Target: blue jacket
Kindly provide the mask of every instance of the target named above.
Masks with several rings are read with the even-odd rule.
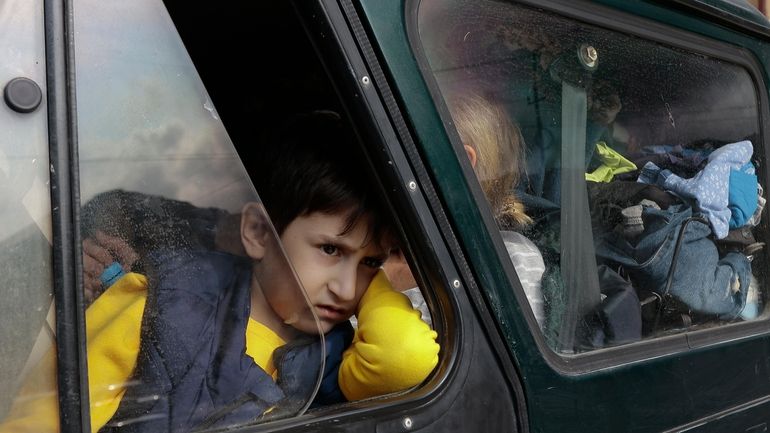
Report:
[[[642,214],[644,231],[636,241],[631,242],[620,233],[613,231],[603,236],[596,249],[597,257],[624,266],[637,289],[646,289],[664,295],[670,293],[688,305],[692,310],[702,313],[719,315],[723,320],[731,320],[740,314],[745,304],[751,276],[751,264],[743,254],[730,252],[721,258],[716,246],[710,237],[712,231],[709,225],[693,217],[692,209],[685,205],[672,205],[666,210],[645,207]],[[737,292],[731,291],[732,283],[737,280],[740,284]],[[669,292],[666,293],[669,275],[674,265]],[[680,244],[678,253],[676,243]],[[675,254],[678,259],[673,263]]]
[[[221,253],[179,251],[156,254],[151,257],[150,286],[142,324],[140,350],[133,378],[135,382],[127,390],[116,413],[99,432],[176,432],[212,428],[255,422],[266,416],[280,416],[296,413],[308,404],[317,383],[323,350],[319,339],[309,336],[301,341],[293,341],[276,351],[273,358],[279,374],[276,382],[245,353],[245,334],[249,316],[251,264],[248,260]],[[333,328],[325,337],[326,352],[324,374],[314,403],[325,404],[345,401],[337,384],[337,379],[342,353],[352,342],[353,330],[348,321]]]

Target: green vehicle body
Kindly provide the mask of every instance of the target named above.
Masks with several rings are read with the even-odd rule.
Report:
[[[543,355],[522,315],[505,275],[497,270],[501,266],[458,164],[441,120],[433,106],[431,96],[410,47],[409,31],[406,24],[409,6],[390,2],[363,0],[361,6],[388,72],[417,137],[465,251],[480,286],[488,298],[522,382],[527,408],[530,431],[544,432],[573,431],[598,432],[686,430],[691,431],[756,431],[763,431],[768,420],[770,375],[768,360],[770,341],[766,335],[753,335],[696,347],[686,352],[618,363],[610,367],[578,374],[570,372],[570,366]],[[550,6],[557,10],[583,10],[620,11],[628,16],[653,21],[737,46],[749,51],[759,61],[764,81],[768,78],[770,46],[767,31],[769,24],[762,15],[743,6],[717,1],[691,2],[600,1]]]
[[[469,181],[469,167],[448,129],[419,39],[418,0],[295,0],[292,5],[339,95],[362,136],[375,142],[368,151],[377,175],[392,194],[392,206],[405,215],[402,235],[409,236],[421,277],[437,290],[429,304],[438,311],[442,356],[438,369],[421,388],[402,395],[338,406],[236,431],[367,431],[390,432],[435,431],[604,432],[766,432],[770,423],[770,328],[767,317],[733,326],[680,333],[578,356],[564,356],[552,351],[523,306],[520,284],[510,281],[511,264],[503,262],[502,241],[490,232],[490,214],[478,207],[479,186]],[[711,52],[726,46],[738,48],[740,54],[724,53],[727,59],[742,56],[758,84],[760,148],[766,162],[768,151],[767,125],[770,114],[770,21],[744,3],[724,0],[600,0],[594,1],[524,0],[523,5],[644,38],[678,42],[683,34],[709,44]],[[82,431],[87,427],[87,382],[82,368],[85,349],[76,329],[82,325],[82,300],[57,293],[57,312],[60,318],[59,361],[59,398],[63,432]],[[49,66],[49,94],[66,100],[67,48],[55,36],[66,37],[70,2],[46,1],[46,28],[53,36],[48,45],[62,56]],[[55,270],[56,291],[74,290],[78,280],[71,275],[80,251],[68,226],[75,226],[71,216],[54,217],[54,226],[62,228],[54,255],[62,260]],[[67,135],[68,105],[49,107],[50,134]],[[66,173],[77,172],[77,164],[65,158],[55,163]],[[78,199],[66,186],[51,194],[65,200]],[[60,140],[60,151],[66,152],[72,145]],[[675,36],[657,34],[661,28]],[[55,186],[68,180],[52,179]],[[761,167],[760,180],[769,168]]]

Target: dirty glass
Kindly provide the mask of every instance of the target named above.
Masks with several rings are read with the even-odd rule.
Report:
[[[147,431],[185,431],[223,428],[301,414],[314,398],[325,357],[322,327],[284,252],[281,242],[161,1],[152,0],[120,1],[78,0],[74,2],[81,213],[86,321],[91,430],[131,427]],[[28,354],[49,310],[36,300],[50,291],[46,187],[48,183],[43,108],[30,118],[3,111],[6,139],[0,150],[0,172],[9,180],[3,181],[3,240],[12,282],[24,274],[24,285],[6,286],[5,300],[26,296],[27,300],[15,315],[3,314],[3,336],[2,353],[17,346]],[[5,2],[0,9],[6,64],[0,70],[5,77],[26,74],[43,81],[42,34],[32,34],[31,22],[42,22],[42,3],[26,1]],[[50,388],[26,397],[19,405],[26,431],[58,431],[55,409],[50,410]],[[26,357],[17,359],[15,372],[0,375],[6,389],[44,377],[56,377],[53,365],[42,363],[26,379],[21,372]],[[36,58],[18,50],[20,35],[28,35],[27,50],[38,51]],[[241,243],[242,228],[258,245],[250,249]],[[280,369],[286,364],[299,374],[282,376]],[[17,341],[6,345],[8,331],[18,332]],[[280,322],[265,310],[280,312]],[[3,370],[11,358],[3,357]]]
[[[753,320],[764,315],[766,254],[761,226],[765,204],[757,92],[745,67],[715,58],[566,18],[541,10],[499,1],[421,1],[417,28],[432,79],[438,84],[437,104],[445,104],[452,117],[447,130],[461,141],[494,216],[536,323],[551,348],[561,354],[581,353],[682,332]]]
[[[53,288],[51,261],[51,220],[46,105],[44,98],[36,110],[26,113],[15,112],[4,100],[0,105],[0,236],[0,264],[4,281],[0,285],[0,387],[0,432],[18,428],[18,419],[24,415],[18,409],[29,395],[45,392],[47,401],[46,414],[55,417],[57,408],[55,376],[37,378],[32,372],[37,365],[47,364],[51,370],[55,369],[54,341]],[[0,3],[0,56],[4,59],[0,66],[0,85],[4,90],[10,81],[18,77],[30,78],[45,92],[45,61],[43,1],[9,0]]]

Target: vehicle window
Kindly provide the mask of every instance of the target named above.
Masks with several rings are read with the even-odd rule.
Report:
[[[75,3],[77,84],[85,288],[92,303],[86,310],[92,427],[145,423],[143,430],[218,428],[301,414],[314,398],[324,358],[323,341],[301,352],[303,368],[289,388],[275,384],[289,379],[280,376],[273,352],[286,343],[303,344],[271,315],[254,321],[264,311],[279,311],[282,319],[297,322],[295,328],[317,336],[320,325],[286,257],[282,245],[162,1],[154,0],[130,2],[81,0]],[[109,362],[116,331],[125,339],[125,366],[108,373],[100,365]],[[248,230],[253,249],[241,237]],[[158,364],[167,365],[164,371],[156,370]],[[200,395],[190,402],[189,394]]]
[[[421,1],[417,28],[433,81],[438,85],[437,103],[448,107],[447,129],[465,148],[515,269],[536,323],[551,348],[561,354],[581,353],[676,333],[758,319],[763,314],[765,301],[764,243],[759,229],[765,200],[763,179],[757,175],[762,162],[757,87],[745,67],[716,58],[566,18],[548,12],[500,1]]]
[[[42,389],[51,390],[52,410],[56,410],[55,382],[44,383],[43,378],[21,389],[25,379],[30,378],[33,367],[42,362],[50,362],[50,368],[55,369],[54,343],[53,288],[51,261],[51,218],[46,107],[45,97],[36,108],[19,99],[10,98],[20,104],[3,101],[0,111],[0,221],[0,261],[2,268],[3,282],[0,286],[0,360],[0,389],[5,390],[0,397],[0,423],[13,420],[19,413],[10,407]],[[11,81],[20,77],[34,81],[42,90],[41,96],[45,94],[45,61],[43,1],[9,0],[0,7],[0,21],[3,35],[0,39],[0,53],[5,60],[0,65],[0,85],[7,92],[16,85]]]
[[[241,138],[239,149],[248,163],[245,167],[206,90],[210,83],[218,92],[229,87],[208,79],[205,88],[168,12],[174,8],[183,27],[195,22],[195,12],[161,0],[115,1],[75,0],[74,5],[78,146],[86,335],[91,430],[192,431],[220,430],[300,415],[310,408],[411,390],[426,379],[438,362],[437,335],[412,307],[408,297],[395,291],[382,267],[398,247],[389,213],[362,161],[362,148],[346,118],[333,109],[341,104],[299,104],[301,113],[264,119],[224,97]],[[29,431],[58,431],[51,386],[20,404],[21,424]],[[25,384],[39,377],[55,377],[55,368],[41,363]],[[221,65],[204,62],[203,73],[209,74]],[[270,81],[253,80],[272,92]],[[357,328],[348,320],[355,314]],[[259,99],[257,105],[273,102]]]

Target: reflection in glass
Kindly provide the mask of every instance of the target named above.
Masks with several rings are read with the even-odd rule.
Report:
[[[489,135],[508,122],[519,132],[510,138],[498,137],[497,158],[508,163],[493,175],[475,170],[508,247],[512,233],[532,244],[531,253],[543,260],[525,267],[510,254],[536,320],[552,349],[567,355],[687,330],[704,328],[759,317],[765,299],[759,283],[764,280],[764,246],[758,227],[765,199],[755,171],[760,160],[758,101],[754,84],[746,69],[731,63],[564,18],[543,11],[496,1],[421,1],[419,13],[419,33],[430,68],[465,148],[477,141],[464,132],[463,100],[470,94],[490,106],[500,106],[507,120],[477,127]],[[521,206],[532,223],[512,225],[500,218],[499,191],[487,186],[492,178]],[[505,157],[510,148],[519,149],[521,160]],[[532,268],[541,293],[531,290]],[[518,171],[514,177],[505,174],[512,169]],[[476,116],[484,110],[476,106]]]
[[[316,318],[231,141],[161,0],[142,0],[130,2],[79,0],[75,6],[78,120],[85,291],[90,304],[86,312],[92,429],[114,430],[130,425],[145,431],[184,430],[218,428],[299,414],[308,408],[317,388],[325,362],[325,343]],[[300,320],[311,338],[278,331],[287,325],[254,320],[266,299],[256,299],[255,286],[265,285],[268,277],[280,284],[281,298],[270,298],[283,309],[285,320]],[[241,225],[259,231],[251,236],[261,245],[259,253],[243,247]],[[279,370],[284,361],[303,373],[294,377],[281,377]],[[257,269],[270,269],[257,275]]]
[[[262,419],[295,415],[307,409],[315,393],[325,358],[324,340],[306,296],[297,279],[263,206],[257,200],[246,204],[241,214],[232,215],[217,208],[197,208],[185,202],[133,192],[109,191],[95,197],[83,206],[84,235],[90,244],[83,252],[98,261],[100,254],[109,254],[120,274],[114,283],[104,283],[86,312],[91,400],[91,418],[93,425],[116,429],[141,422],[143,432],[197,428],[219,427],[258,422]],[[271,321],[273,310],[281,310],[282,320],[302,322],[304,334],[297,333],[297,324]],[[244,233],[232,244],[216,235],[238,230],[242,225]],[[290,379],[281,375],[281,371],[302,371]],[[115,341],[122,341],[120,348],[115,348]],[[114,361],[118,352],[121,363]]]
[[[53,328],[51,250],[51,217],[46,109],[44,101],[34,112],[23,114],[13,111],[3,102],[0,108],[0,223],[0,261],[3,280],[0,288],[0,385],[0,432],[26,416],[19,408],[30,396],[42,394],[48,403],[44,417],[56,421],[56,384],[54,374],[39,376],[34,372],[44,363],[53,374],[55,365]],[[43,1],[9,0],[0,3],[0,54],[4,60],[0,66],[0,86],[5,86],[11,79],[22,76],[33,80],[45,91],[45,62]]]

